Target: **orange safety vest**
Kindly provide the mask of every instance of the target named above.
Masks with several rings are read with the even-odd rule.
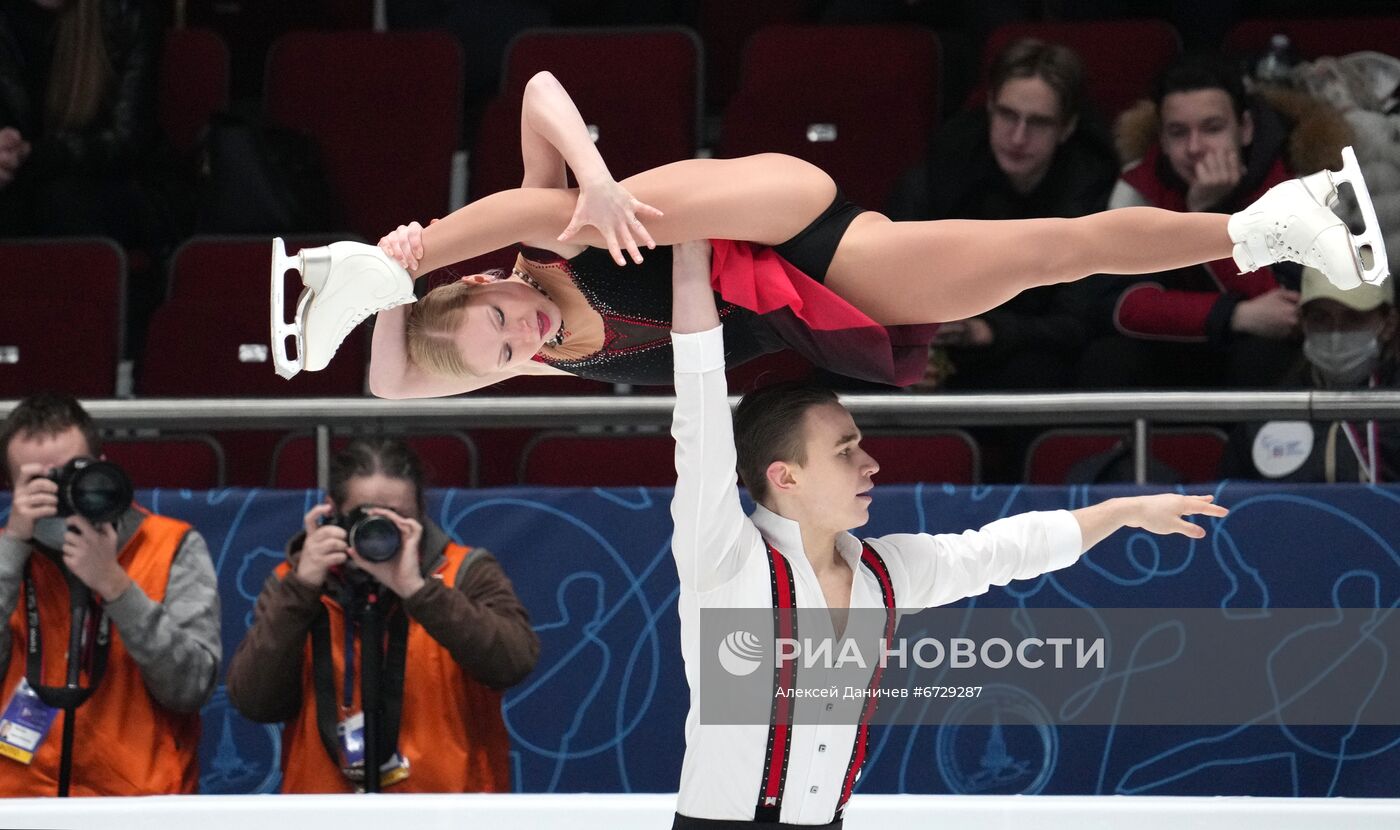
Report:
[[[105,673],[93,695],[76,709],[70,796],[173,794],[196,792],[198,779],[199,712],[170,712],[149,694],[138,665],[125,648],[120,631],[113,624]],[[118,555],[118,561],[134,583],[156,603],[164,600],[172,563],[191,525],[148,513]],[[69,592],[60,568],[38,552],[30,554],[27,572],[34,584],[44,646],[42,681],[45,685],[63,686],[70,624]],[[47,735],[29,766],[0,756],[0,794],[8,796],[51,796],[57,793],[64,713],[58,712]],[[28,624],[21,587],[20,600],[9,621],[10,659],[4,683],[6,705],[26,670]],[[89,683],[85,670],[80,677],[83,684]]]
[[[501,692],[484,686],[466,675],[449,654],[418,622],[409,618],[401,722],[396,751],[409,762],[409,777],[387,788],[385,792],[507,792],[510,788],[508,759],[509,741],[501,710]],[[284,793],[350,793],[356,790],[326,750],[318,729],[310,636],[303,654],[301,707],[297,715],[285,725],[282,764]],[[344,684],[344,614],[340,605],[325,595],[320,599],[328,615],[333,669],[337,690]],[[444,561],[429,578],[439,578],[452,587],[471,548],[449,543],[444,550]],[[338,722],[360,710],[360,687],[354,682],[352,706],[337,713]],[[276,571],[279,580],[287,577],[291,566],[284,562]],[[359,636],[355,636],[355,666],[361,666]]]

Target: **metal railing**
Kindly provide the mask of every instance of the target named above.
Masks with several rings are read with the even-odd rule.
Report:
[[[674,397],[649,395],[473,397],[393,401],[365,398],[100,399],[82,402],[87,411],[106,429],[314,429],[317,437],[317,480],[325,485],[331,429],[552,427],[653,426],[670,424]],[[1050,425],[1125,425],[1132,426],[1135,475],[1140,484],[1147,478],[1147,435],[1152,424],[1225,423],[1279,419],[1304,420],[1400,420],[1400,390],[1301,391],[1107,392],[918,395],[914,394],[844,395],[840,398],[864,429],[1037,424]],[[0,400],[0,418],[7,414],[18,401]]]

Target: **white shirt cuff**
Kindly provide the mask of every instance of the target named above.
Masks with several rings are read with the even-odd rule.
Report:
[[[706,331],[694,333],[671,333],[673,349],[674,369],[675,373],[703,373],[715,370],[724,370],[725,366],[723,331],[721,326]]]
[[[1050,553],[1051,566],[1048,571],[1068,566],[1075,563],[1083,553],[1083,541],[1081,529],[1078,521],[1070,511],[1066,510],[1045,511],[1043,525],[1046,536],[1047,548]]]

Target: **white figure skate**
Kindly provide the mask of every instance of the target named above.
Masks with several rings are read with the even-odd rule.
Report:
[[[346,336],[369,315],[415,301],[412,276],[376,246],[352,242],[337,242],[325,247],[305,248],[290,257],[286,252],[283,240],[277,237],[273,243],[271,277],[271,344],[276,374],[289,379],[303,369],[317,371],[325,368]],[[285,323],[284,275],[288,269],[298,271],[305,287],[298,298],[294,321]],[[288,338],[295,340],[296,357],[292,358],[287,352]]]
[[[1342,150],[1343,166],[1341,171],[1323,171],[1276,185],[1249,207],[1231,217],[1227,228],[1234,245],[1234,258],[1241,271],[1251,271],[1276,262],[1291,261],[1319,269],[1336,286],[1345,290],[1363,283],[1379,284],[1389,276],[1387,255],[1372,200],[1351,146]],[[1350,184],[1367,227],[1361,233],[1353,235],[1333,210],[1338,201],[1338,183]]]

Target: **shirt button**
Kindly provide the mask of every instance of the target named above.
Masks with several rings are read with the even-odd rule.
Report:
[[[829,711],[833,709],[834,704],[830,703],[826,703],[826,710]]]
[[[825,744],[820,744],[818,748],[819,753],[820,752],[825,752],[827,748]]]
[[[818,792],[819,788],[817,786],[813,786],[809,789],[811,793],[815,794]]]

